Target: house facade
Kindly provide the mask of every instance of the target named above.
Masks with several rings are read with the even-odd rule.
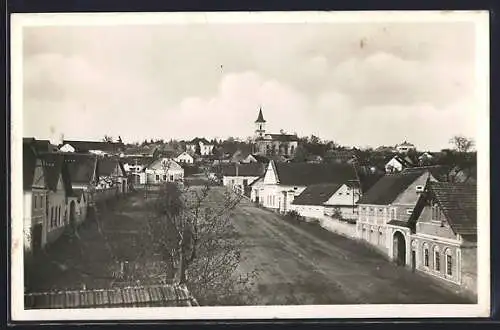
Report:
[[[242,164],[230,164],[222,166],[222,173],[223,185],[237,191],[250,194],[250,186],[258,179],[264,175],[265,169],[265,165],[258,163],[244,163]]]
[[[411,234],[408,221],[419,198],[424,188],[428,181],[437,181],[428,170],[404,172],[394,174],[387,174],[377,181],[358,201],[358,218],[356,226],[356,230],[358,238],[365,241],[380,250],[385,254],[402,264],[406,264],[406,260],[410,260],[409,251],[409,240],[406,238]],[[397,241],[399,245],[404,244],[405,249],[404,255],[401,255],[402,248],[394,250],[393,239]]]
[[[353,166],[341,164],[323,164],[301,163],[277,163],[271,160],[267,166],[263,180],[252,185],[251,200],[269,208],[281,213],[285,213],[292,209],[291,206],[296,196],[298,196],[310,185],[330,183],[346,183],[351,180],[356,181],[357,177]]]
[[[215,145],[209,142],[207,139],[203,138],[199,138],[197,137],[192,140],[186,144],[186,151],[191,154],[198,154],[203,156],[207,156],[212,154]]]
[[[405,169],[408,168],[412,167],[414,165],[412,161],[407,157],[403,157],[399,155],[394,155],[385,165],[385,172],[388,173],[395,173],[400,172]]]
[[[174,159],[177,163],[188,164],[192,164],[194,163],[194,159],[190,154],[186,152],[183,152],[176,157]]]
[[[396,149],[398,153],[409,153],[407,152],[412,151],[416,150],[416,146],[406,141],[404,141],[404,142],[396,146]]]
[[[41,251],[45,243],[46,227],[46,216],[48,203],[47,198],[46,182],[41,160],[37,158],[34,150],[29,146],[23,144],[23,222],[24,244],[25,256],[29,257]]]
[[[144,168],[144,174],[141,178],[141,184],[160,184],[166,182],[183,182],[184,178],[184,170],[178,163],[173,160],[169,158],[161,158],[154,161],[149,165]]]
[[[477,188],[475,184],[441,182],[429,182],[425,190],[415,208],[411,221],[412,226],[411,247],[412,260],[416,269],[439,279],[456,284],[462,289],[477,295]]]

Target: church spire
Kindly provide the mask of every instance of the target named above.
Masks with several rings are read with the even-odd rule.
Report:
[[[263,117],[262,110],[261,106],[259,109],[259,112],[257,120],[254,122],[259,123],[264,123],[266,122]]]

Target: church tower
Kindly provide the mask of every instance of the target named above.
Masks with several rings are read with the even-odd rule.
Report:
[[[257,120],[255,121],[255,125],[256,127],[255,132],[256,138],[262,138],[265,134],[265,124],[266,122],[263,117],[262,110],[260,107]]]

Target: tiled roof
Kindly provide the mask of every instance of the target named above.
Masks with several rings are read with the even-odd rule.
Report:
[[[68,144],[75,148],[75,152],[87,152],[91,150],[98,150],[110,152],[116,152],[125,145],[122,143],[111,142],[95,141],[84,141],[68,140],[64,140],[62,144]]]
[[[296,185],[307,186],[315,184],[328,183],[346,183],[350,180],[357,180],[356,172],[352,165],[344,164],[327,164],[305,163],[280,163],[276,162],[275,166],[280,184],[289,185]]]
[[[187,289],[178,286],[168,285],[160,286],[134,287],[94,290],[68,291],[37,293],[29,293],[24,296],[25,309],[46,309],[69,308],[109,308],[132,307],[167,307],[198,306],[197,302],[191,295]]]
[[[245,163],[243,164],[228,164],[222,166],[222,174],[225,176],[236,176],[236,169],[238,166],[238,176],[262,176],[265,172],[265,165],[260,163]]]
[[[38,155],[42,162],[42,166],[44,170],[45,181],[47,189],[54,191],[57,191],[57,187],[58,181],[62,173],[62,167],[64,160],[62,154],[54,153],[43,153]]]
[[[306,188],[300,195],[294,198],[292,204],[297,205],[321,205],[327,201],[342,185],[342,183],[330,183],[326,184],[321,184],[311,185]]]
[[[441,181],[447,181],[448,174],[450,170],[450,166],[440,165],[434,165],[432,166],[415,167],[407,168],[403,169],[402,173],[423,173],[427,171],[429,171],[436,180]]]
[[[266,136],[270,136],[273,141],[288,142],[297,141],[299,140],[297,135],[285,134],[266,134]]]
[[[388,205],[394,201],[397,197],[425,172],[412,172],[406,173],[403,172],[395,174],[387,174],[379,180],[362,196],[358,202],[359,204]]]
[[[122,164],[117,160],[119,159],[111,158],[99,158],[97,161],[97,174],[100,176],[124,175],[125,171]],[[119,167],[121,172],[122,173],[117,173],[115,172],[118,166]]]
[[[450,224],[450,225],[455,232],[461,234],[476,234],[477,228],[477,188],[476,184],[440,182],[429,182],[428,186],[428,190],[433,197],[435,198]]]
[[[395,220],[391,220],[386,224],[391,225],[393,225],[403,227],[411,228],[411,223],[407,222],[408,221]]]
[[[73,184],[88,184],[94,179],[95,169],[97,158],[95,155],[85,154],[66,154],[64,157],[65,161],[67,164],[69,173]]]
[[[33,183],[34,176],[36,165],[37,160],[34,149],[28,144],[23,144],[23,190],[31,190]]]

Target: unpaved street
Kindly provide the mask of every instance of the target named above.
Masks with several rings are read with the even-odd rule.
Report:
[[[309,225],[297,225],[289,223],[273,212],[253,206],[248,200],[244,199],[234,211],[234,221],[241,238],[245,243],[243,254],[245,260],[241,270],[248,271],[257,269],[260,277],[255,287],[260,304],[304,304],[409,303],[463,303],[468,301],[455,295],[429,279],[394,265],[381,256],[360,243]],[[222,197],[223,188],[217,187],[212,190],[212,201]]]

